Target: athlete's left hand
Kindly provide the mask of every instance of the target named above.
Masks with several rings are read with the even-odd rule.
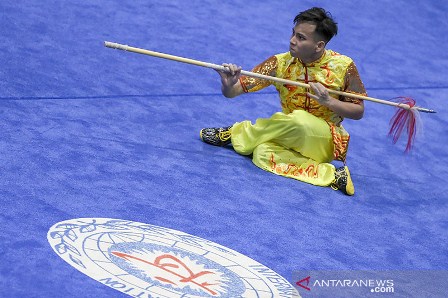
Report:
[[[319,102],[321,105],[328,106],[332,100],[335,100],[329,94],[328,90],[320,83],[317,83],[309,82],[309,84],[313,93],[307,92],[308,96]]]

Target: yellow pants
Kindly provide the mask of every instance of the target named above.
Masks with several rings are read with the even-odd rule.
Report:
[[[329,125],[323,120],[305,111],[297,110],[289,114],[275,113],[271,118],[263,119],[258,119],[254,125],[249,121],[235,123],[231,130],[232,135],[231,140],[234,150],[240,154],[245,155],[253,154],[252,160],[254,164],[265,170],[276,174],[321,186],[329,186],[334,180],[335,167],[328,162],[333,161],[333,140]]]

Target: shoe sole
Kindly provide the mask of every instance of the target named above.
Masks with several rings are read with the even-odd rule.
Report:
[[[350,172],[347,166],[344,167],[347,174],[347,183],[345,191],[346,194],[352,196],[354,195],[355,191],[353,182],[351,178]]]

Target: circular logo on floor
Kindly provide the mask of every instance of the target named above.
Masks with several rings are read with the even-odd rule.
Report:
[[[288,281],[267,267],[233,250],[210,241],[172,229],[125,220],[101,218],[83,218],[64,221],[56,224],[48,231],[47,239],[54,250],[61,258],[80,271],[103,284],[134,297],[157,297],[161,298],[190,297],[300,297],[297,291]]]

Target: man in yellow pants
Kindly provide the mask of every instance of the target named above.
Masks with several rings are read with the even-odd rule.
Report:
[[[255,92],[273,84],[279,93],[282,110],[266,119],[259,119],[253,124],[249,121],[238,122],[229,127],[213,128],[205,128],[200,131],[202,141],[213,145],[224,146],[231,143],[235,151],[244,155],[252,155],[254,164],[263,169],[277,174],[321,186],[330,186],[334,189],[338,189],[349,195],[354,195],[354,188],[347,165],[337,169],[330,162],[335,159],[345,162],[348,147],[349,135],[341,124],[344,118],[362,119],[365,107],[361,100],[344,97],[334,98],[329,95],[327,88],[356,94],[367,95],[353,59],[325,48],[327,44],[337,32],[337,25],[330,14],[321,8],[314,7],[300,13],[295,17],[289,52],[272,56],[254,68],[253,72],[310,84],[311,90],[299,87],[245,76],[241,76],[241,68],[233,64],[223,64],[227,71],[219,71],[221,78],[223,95],[230,98],[249,92]]]

